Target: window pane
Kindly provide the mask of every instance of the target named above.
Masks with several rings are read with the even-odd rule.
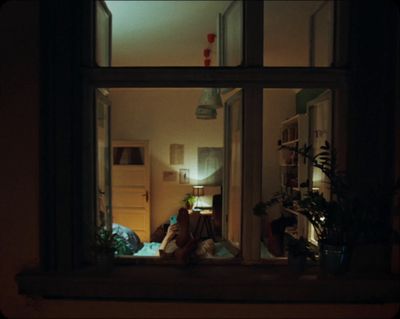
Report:
[[[141,89],[113,88],[109,90],[108,99],[112,105],[110,126],[113,146],[112,157],[112,218],[114,231],[128,233],[125,237],[138,237],[142,245],[135,251],[127,249],[118,254],[134,256],[161,256],[171,254],[177,248],[172,244],[174,238],[167,238],[168,226],[177,222],[179,226],[183,225],[178,213],[181,207],[186,207],[189,211],[189,223],[186,230],[199,240],[197,255],[202,259],[234,258],[239,252],[241,220],[241,171],[241,95],[239,89],[218,89],[210,88],[174,89],[145,88]],[[226,148],[226,141],[231,142]],[[228,124],[226,118],[230,119]]]
[[[242,32],[243,28],[243,1],[233,1],[221,15],[221,21],[222,25],[221,29],[219,33],[220,37],[222,50],[221,51],[221,66],[239,66],[242,62],[243,40],[243,36]]]
[[[322,192],[328,200],[330,196],[327,181],[319,169],[314,168],[300,155],[289,148],[300,148],[310,144],[314,153],[320,151],[320,147],[327,141],[331,142],[332,138],[331,124],[332,120],[332,102],[331,91],[326,89],[264,89],[263,144],[263,181],[262,185],[263,199],[268,200],[277,196],[280,202],[268,208],[266,215],[262,217],[262,231],[261,258],[266,259],[287,256],[287,244],[290,239],[303,237],[316,246],[317,240],[313,228],[304,216],[298,213],[296,202],[305,196],[309,190]]]
[[[311,66],[326,67],[331,66],[333,53],[333,23],[334,1],[329,0],[323,1],[264,1],[264,66]]]
[[[212,66],[218,66],[223,58],[220,51],[225,48],[225,65],[238,65],[241,61],[241,33],[242,5],[241,1],[235,1],[231,6],[231,1],[104,1],[112,15],[111,60],[111,66],[202,66],[208,64]],[[103,40],[104,27],[103,18],[104,14],[100,13],[98,26]],[[96,45],[98,50],[103,49],[100,45]],[[226,32],[221,32],[223,27]],[[103,67],[105,64],[98,63]]]
[[[110,178],[111,174],[110,169],[110,159],[111,155],[110,146],[110,101],[107,96],[108,92],[105,90],[96,90],[96,112],[97,134],[97,194],[98,198],[97,205],[97,226],[104,226],[111,230],[111,189],[110,185],[111,183]]]
[[[102,66],[110,66],[111,60],[111,14],[103,1],[96,1],[96,61],[97,65]]]

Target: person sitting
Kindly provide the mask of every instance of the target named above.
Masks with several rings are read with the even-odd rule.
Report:
[[[196,249],[197,245],[197,241],[191,233],[189,228],[190,224],[189,219],[189,213],[185,208],[181,208],[178,213],[177,218],[177,224],[170,224],[168,228],[165,236],[161,243],[159,251],[160,253],[160,257],[175,256],[175,257],[179,263],[186,264],[189,262],[190,254]]]

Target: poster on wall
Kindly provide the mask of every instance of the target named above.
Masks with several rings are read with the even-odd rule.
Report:
[[[163,174],[163,181],[166,182],[176,182],[177,180],[177,172],[175,171],[164,171]]]
[[[170,144],[170,165],[183,165],[184,163],[184,145],[182,144]]]
[[[222,185],[223,158],[223,147],[198,147],[198,177],[200,185]]]

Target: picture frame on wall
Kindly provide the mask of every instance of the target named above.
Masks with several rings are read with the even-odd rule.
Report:
[[[168,171],[163,171],[163,181],[166,182],[176,182],[177,180],[177,172],[172,170]]]
[[[179,183],[182,184],[189,184],[190,182],[190,180],[189,169],[180,169],[179,172]]]

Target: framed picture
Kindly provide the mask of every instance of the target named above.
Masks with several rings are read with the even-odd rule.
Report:
[[[170,165],[183,165],[184,163],[184,145],[182,144],[170,144]]]
[[[176,182],[177,180],[177,172],[175,171],[164,171],[163,174],[163,181],[166,182]]]
[[[182,184],[189,184],[190,182],[190,180],[189,169],[180,169],[179,172],[179,183]]]

